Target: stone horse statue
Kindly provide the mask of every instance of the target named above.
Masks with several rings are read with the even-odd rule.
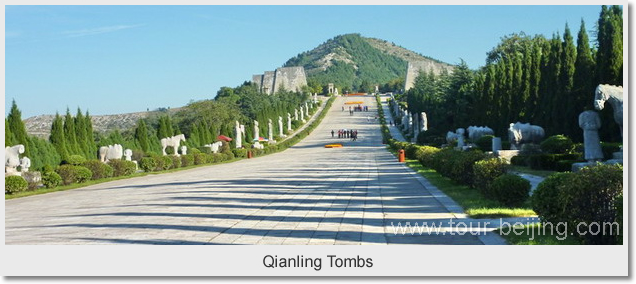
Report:
[[[602,110],[606,101],[610,103],[612,107],[614,114],[614,118],[617,124],[619,125],[622,138],[623,132],[623,87],[604,84],[601,84],[597,86],[595,93],[594,105],[597,110]]]
[[[19,156],[19,155],[24,153],[25,149],[24,145],[19,144],[14,146],[8,147],[5,148],[5,173],[17,173],[17,167],[20,166],[21,162]]]
[[[218,153],[219,150],[222,145],[223,142],[222,141],[218,141],[211,144],[207,144],[202,147],[205,147],[210,148],[210,152],[213,153]]]
[[[515,123],[510,123],[510,127],[508,130],[509,136],[509,140],[512,146],[516,149],[520,149],[521,144],[528,143],[538,143],[542,140],[545,135],[545,132],[543,128],[539,126],[533,125],[529,123],[522,123],[519,122]]]
[[[174,153],[175,156],[179,156],[178,149],[180,145],[180,142],[183,141],[185,142],[185,136],[184,134],[181,134],[170,137],[167,137],[160,140],[162,147],[162,152],[164,156],[168,154],[164,151],[168,146],[173,147]]]

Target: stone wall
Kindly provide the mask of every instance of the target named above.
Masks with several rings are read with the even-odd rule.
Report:
[[[252,82],[258,85],[261,93],[272,94],[284,88],[285,90],[294,91],[301,91],[302,87],[307,85],[306,75],[303,67],[282,67],[272,71],[265,71],[263,75],[254,75],[252,78]]]
[[[408,62],[407,68],[407,72],[405,82],[405,86],[404,90],[406,91],[413,87],[415,82],[415,78],[419,75],[420,70],[427,72],[433,71],[435,75],[439,75],[443,70],[445,70],[450,73],[453,71],[453,66],[441,63],[436,62],[431,60],[424,61],[412,61]]]

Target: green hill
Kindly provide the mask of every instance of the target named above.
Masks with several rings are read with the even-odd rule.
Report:
[[[347,34],[337,36],[320,45],[312,50],[304,52],[288,60],[284,65],[285,67],[294,66],[303,66],[309,81],[314,81],[322,85],[333,83],[341,90],[364,91],[376,84],[381,85],[396,79],[405,80],[408,61],[430,61],[448,68],[448,64],[418,54],[383,40],[363,37],[359,34]]]

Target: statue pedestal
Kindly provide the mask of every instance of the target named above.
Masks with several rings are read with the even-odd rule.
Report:
[[[572,164],[572,172],[577,172],[582,169],[582,168],[596,165],[596,162],[582,162],[580,163],[576,163]]]

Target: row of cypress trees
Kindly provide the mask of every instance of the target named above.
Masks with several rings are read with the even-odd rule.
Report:
[[[407,92],[406,101],[411,112],[428,112],[430,134],[440,134],[450,130],[471,125],[486,125],[494,129],[497,135],[505,135],[509,124],[517,121],[528,122],[544,127],[547,135],[564,134],[579,142],[582,138],[582,132],[578,125],[578,116],[582,111],[593,108],[594,91],[598,84],[623,85],[622,46],[622,8],[618,6],[607,7],[603,6],[598,20],[595,46],[590,47],[588,35],[583,20],[575,42],[567,23],[562,37],[557,32],[550,40],[540,35],[531,37],[521,33],[504,37],[499,45],[488,53],[485,66],[476,71],[470,70],[463,61],[455,69],[452,74],[436,75],[424,72],[416,79],[415,87]],[[620,141],[620,133],[612,117],[612,108],[606,108],[601,113],[602,124],[601,137],[604,141]]]

